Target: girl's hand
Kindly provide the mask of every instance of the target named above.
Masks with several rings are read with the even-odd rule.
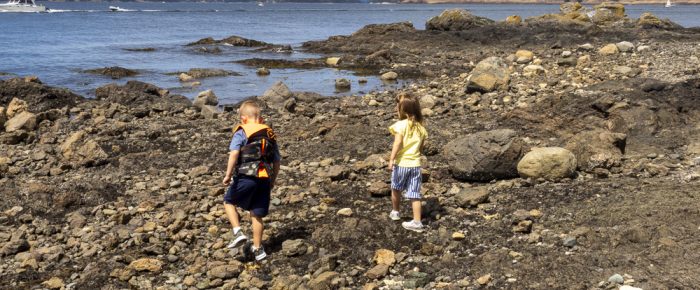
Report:
[[[388,170],[391,171],[393,170],[394,165],[394,161],[392,160],[390,160],[388,166]]]

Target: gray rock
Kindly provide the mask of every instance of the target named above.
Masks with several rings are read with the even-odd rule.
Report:
[[[293,97],[293,93],[283,82],[279,81],[274,84],[259,97],[260,100],[265,101],[269,105],[273,107],[279,107],[283,106],[284,102],[288,99]]]
[[[338,89],[346,90],[351,88],[351,82],[348,80],[344,78],[340,78],[335,80],[335,87]]]
[[[542,148],[534,148],[521,159],[517,165],[518,174],[525,178],[544,178],[550,180],[556,180],[573,176],[577,167],[576,158],[573,153],[566,149],[557,147],[544,147]]]
[[[200,108],[200,109],[204,106],[208,105],[209,106],[214,106],[218,105],[219,101],[218,98],[212,90],[207,90],[199,93],[195,99],[193,103],[194,106]]]
[[[562,241],[562,244],[567,247],[571,248],[577,245],[577,241],[575,237],[570,236],[566,236]]]
[[[612,167],[619,166],[621,161],[626,144],[626,135],[622,133],[615,133],[603,130],[594,130],[580,133],[576,135],[567,142],[565,148],[571,151],[576,157],[578,170],[591,171],[596,168],[603,168],[608,169]]]
[[[499,129],[497,130],[474,133],[451,141],[444,147],[443,151],[449,165],[450,171],[454,178],[465,181],[488,181],[497,179],[517,177],[517,164],[523,153],[523,144],[521,140],[516,137],[516,131],[509,129]]]
[[[494,23],[494,21],[490,19],[474,15],[467,10],[455,8],[456,9],[450,9],[443,11],[440,15],[433,17],[426,22],[426,29],[429,30],[452,31],[457,31],[468,30],[475,27],[478,27]]]
[[[624,282],[624,278],[622,275],[618,274],[614,274],[608,278],[608,282],[618,284],[623,284]]]
[[[308,246],[303,239],[296,239],[294,240],[285,240],[282,244],[282,254],[289,257],[296,256],[304,255],[307,251],[308,250]]]
[[[0,256],[7,256],[16,254],[22,252],[24,252],[30,249],[30,245],[26,239],[13,239],[8,242],[5,243],[1,249],[0,247]]]
[[[5,131],[9,133],[21,130],[31,131],[35,129],[37,125],[37,119],[36,115],[27,111],[23,111],[5,122],[4,127],[5,125]]]
[[[463,189],[455,195],[455,199],[458,205],[462,207],[474,207],[478,205],[487,201],[489,197],[489,190],[485,187],[478,187],[476,188],[467,188]]]

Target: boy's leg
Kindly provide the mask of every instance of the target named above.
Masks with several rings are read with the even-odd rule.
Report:
[[[420,223],[421,221],[421,214],[422,209],[421,200],[419,199],[413,199],[411,200],[413,212],[413,219],[416,223]]]
[[[232,227],[233,228],[239,228],[240,226],[240,222],[239,215],[235,206],[231,204],[227,203],[224,203],[224,208],[227,216]]]
[[[262,217],[260,217],[251,212],[250,215],[251,215],[253,232],[253,244],[255,248],[260,248],[261,246],[264,227],[262,219]]]

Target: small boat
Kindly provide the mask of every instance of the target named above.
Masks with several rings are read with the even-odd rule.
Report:
[[[262,2],[257,2],[257,6],[262,7],[264,7],[264,3]]]
[[[36,5],[35,0],[9,0],[9,2],[0,5],[0,12],[46,12],[46,7],[42,5]]]
[[[118,7],[119,6],[109,6],[109,10],[112,12],[124,12],[133,11],[131,10],[130,10]]]
[[[673,4],[672,5],[671,0],[667,0],[666,4],[665,5],[666,9],[667,8],[675,6],[675,4]]]

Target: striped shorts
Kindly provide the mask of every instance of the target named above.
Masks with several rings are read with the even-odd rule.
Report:
[[[421,184],[422,180],[421,171],[421,167],[406,167],[394,166],[392,171],[391,184],[392,189],[404,192],[404,197],[410,199],[421,199]]]

